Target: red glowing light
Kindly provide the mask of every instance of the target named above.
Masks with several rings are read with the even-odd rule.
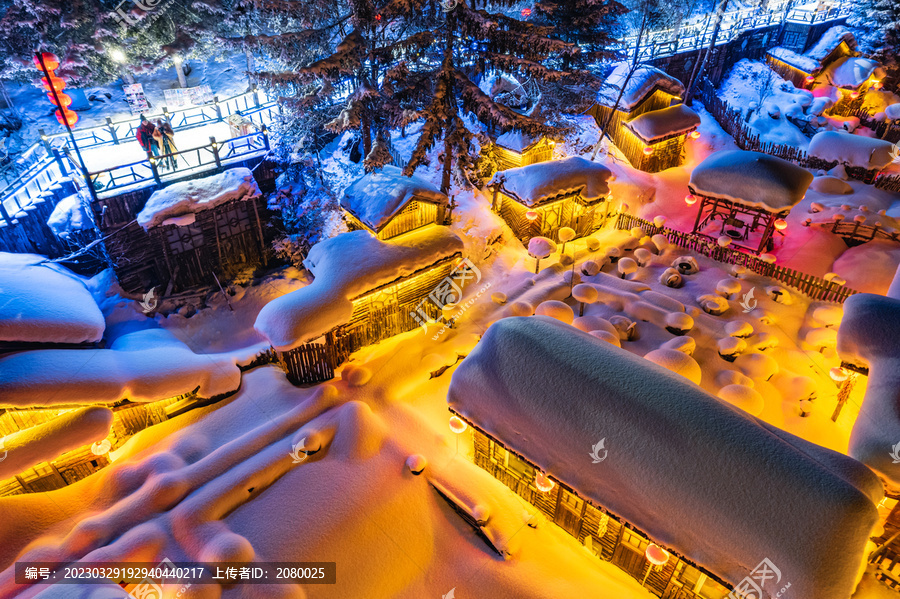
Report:
[[[64,80],[57,77],[51,76],[49,83],[46,77],[42,77],[41,80],[42,85],[46,91],[50,92],[54,89],[59,92],[66,88],[66,84]]]
[[[69,107],[72,103],[72,98],[66,94],[61,92],[57,92],[59,100],[63,107]],[[52,93],[48,93],[47,96],[51,103],[56,104],[56,99]]]
[[[522,17],[527,18],[531,15],[531,11],[532,12],[530,8],[523,8],[521,12]]]
[[[382,19],[382,15],[380,14],[376,14],[375,16],[375,20],[378,21],[380,21]]]
[[[695,130],[691,132],[690,137],[693,139],[698,139],[701,135],[699,131]]]
[[[692,195],[693,194],[689,194],[685,196],[685,202],[687,205],[691,205],[695,204],[697,200],[696,196]]]
[[[467,423],[455,415],[450,417],[449,422],[449,426],[452,432],[456,434],[460,434],[464,432],[468,427]]]
[[[48,71],[53,71],[59,67],[59,61],[58,57],[51,53],[46,52],[41,54],[41,58],[43,61],[44,65]],[[42,70],[41,59],[40,61],[37,55],[33,59],[35,66],[40,70]]]
[[[778,219],[774,221],[774,225],[777,230],[782,231],[787,228],[787,222],[782,219]]]
[[[61,114],[60,110],[55,111],[55,115],[57,120],[60,124],[64,124],[65,121],[69,126],[76,124],[79,119],[79,115],[77,113],[64,109]]]
[[[649,156],[650,155],[654,152],[653,148],[648,146],[643,149],[643,152],[644,154]]]

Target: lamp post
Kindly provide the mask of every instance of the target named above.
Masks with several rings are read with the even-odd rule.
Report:
[[[79,162],[84,177],[89,190],[93,196],[94,191],[88,171],[81,155],[70,125],[77,122],[78,115],[68,110],[68,106],[71,102],[71,98],[61,92],[63,85],[57,85],[55,80],[63,81],[53,76],[51,72],[59,66],[58,59],[50,53],[35,52],[35,62],[45,74],[47,85],[54,102],[59,108],[57,115],[58,120],[65,126]],[[48,59],[54,65],[52,69],[47,65]],[[63,103],[63,97],[68,99],[68,103]],[[70,124],[70,114],[75,117]]]
[[[110,58],[119,65],[120,74],[124,83],[130,85],[135,83],[133,75],[126,70],[125,64],[127,61],[127,57],[121,49],[117,48],[113,48],[110,52]]]

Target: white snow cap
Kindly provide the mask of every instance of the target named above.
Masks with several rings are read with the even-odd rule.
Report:
[[[814,177],[810,172],[785,160],[757,152],[734,150],[713,153],[693,170],[690,181],[690,187],[693,193],[709,197],[729,200],[738,203],[777,212],[792,207],[802,200]]]
[[[531,208],[561,195],[579,192],[582,199],[587,202],[593,202],[605,197],[609,194],[608,180],[612,174],[610,170],[601,164],[577,156],[561,160],[544,162],[497,172],[492,178],[488,185],[499,185],[503,193]]]
[[[815,45],[812,46],[804,55],[819,62],[828,57],[842,42],[846,42],[851,50],[856,50],[856,41],[853,35],[848,28],[842,25],[838,25],[831,28],[824,33]]]
[[[249,199],[259,196],[261,192],[250,170],[244,166],[227,170],[222,173],[199,179],[175,183],[154,192],[150,197],[137,217],[138,223],[146,230],[161,224],[168,219],[200,212],[233,200]]]
[[[697,128],[701,122],[699,115],[689,107],[679,104],[665,108],[644,113],[625,124],[646,143],[652,143],[658,140],[691,131]]]
[[[38,265],[44,256],[4,253],[0,252],[0,335],[0,342],[76,344],[97,342],[102,339],[105,329],[105,320],[94,298],[78,277],[63,268],[50,265]]]
[[[433,225],[417,229],[382,242],[363,230],[344,233],[314,245],[304,263],[316,278],[311,284],[273,300],[260,311],[254,326],[277,350],[286,351],[319,337],[330,330],[349,321],[353,311],[352,300],[367,292],[413,274],[446,258],[462,254],[463,242],[446,227]]]
[[[859,57],[853,57],[845,56],[831,63],[823,71],[824,75],[833,86],[846,89],[857,89],[871,77],[882,79],[886,76],[886,72],[877,61]]]
[[[811,73],[817,69],[820,65],[819,61],[809,56],[799,54],[791,50],[781,47],[774,47],[766,53],[778,60],[796,68],[806,73]]]
[[[798,598],[845,599],[853,592],[869,534],[879,517],[875,505],[883,493],[879,480],[868,469],[852,459],[779,430],[715,398],[696,385],[659,366],[550,318],[505,318],[491,326],[478,346],[458,367],[452,377],[448,401],[454,410],[583,496],[627,520],[662,545],[680,553],[735,585],[767,557],[783,572],[782,584],[767,580],[763,589],[774,597],[786,579]],[[600,466],[591,463],[590,448],[605,436],[610,457]],[[697,493],[697,488],[716,492]]]
[[[541,140],[541,137],[536,138],[520,130],[512,130],[498,136],[495,142],[498,146],[511,150],[518,153],[523,153],[529,148]]]
[[[617,64],[606,80],[597,98],[598,103],[610,107],[614,105],[621,89],[625,86],[624,92],[618,104],[618,109],[628,111],[635,107],[657,88],[676,97],[681,97],[685,90],[681,82],[658,69],[645,64],[640,64],[629,79],[628,75],[631,65],[626,60]]]
[[[77,231],[91,228],[93,224],[87,212],[86,205],[78,194],[63,198],[56,206],[47,221],[47,226],[60,238],[67,238],[70,231]]]
[[[427,181],[419,177],[405,177],[397,166],[386,165],[381,169],[367,174],[353,183],[345,190],[340,202],[343,209],[350,213],[372,231],[380,232],[388,222],[414,199],[418,199],[440,205],[447,205],[448,197]]]
[[[893,157],[894,144],[888,141],[839,131],[823,131],[814,135],[809,145],[808,154],[827,162],[832,162],[836,161],[843,165],[862,168],[866,170],[881,170],[891,164]]]

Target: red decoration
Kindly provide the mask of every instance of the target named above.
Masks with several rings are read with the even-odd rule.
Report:
[[[653,154],[654,150],[652,147],[648,146],[644,148],[643,151],[644,154],[649,156],[649,155]]]
[[[57,92],[61,105],[66,108],[72,104],[72,98],[66,94],[61,92]],[[56,103],[55,99],[52,93],[48,93],[47,96],[51,103]]]
[[[375,20],[378,21],[380,21],[382,18],[381,14],[376,14],[375,16]]]
[[[42,77],[41,80],[42,85],[46,91],[50,92],[55,88],[58,92],[66,88],[66,84],[64,80],[60,78],[56,77],[51,74],[50,82],[48,84],[47,77]]]
[[[522,17],[526,18],[526,19],[530,16],[532,12],[530,8],[523,8],[521,12]]]
[[[48,71],[53,71],[59,67],[59,61],[58,57],[51,53],[46,52],[41,54],[41,58]],[[36,67],[40,70],[42,70],[41,62],[36,55],[33,60]]]
[[[60,110],[55,111],[55,115],[57,120],[60,124],[64,124],[64,114],[69,126],[76,124],[79,118],[78,114],[69,110],[63,109],[65,113],[61,113]]]

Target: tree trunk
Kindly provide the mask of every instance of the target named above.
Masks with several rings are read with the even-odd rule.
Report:
[[[693,98],[696,80],[703,72],[707,63],[711,53],[715,50],[715,44],[729,0],[722,0],[716,13],[716,20],[709,45],[705,53],[701,62],[698,55],[698,60],[691,75],[684,98],[684,104],[690,107]]]
[[[452,60],[455,24],[455,10],[447,13],[447,37],[445,45],[444,66],[442,76],[446,77],[446,88],[447,118],[444,128],[444,160],[441,186],[441,190],[444,194],[448,194],[450,189],[450,178],[453,159],[452,152],[452,144],[450,140],[451,132],[455,126],[454,118],[456,111],[453,88],[453,64]]]
[[[188,88],[185,72],[184,74],[183,64],[181,60],[174,61],[174,66],[178,80],[179,86],[182,88]]]

